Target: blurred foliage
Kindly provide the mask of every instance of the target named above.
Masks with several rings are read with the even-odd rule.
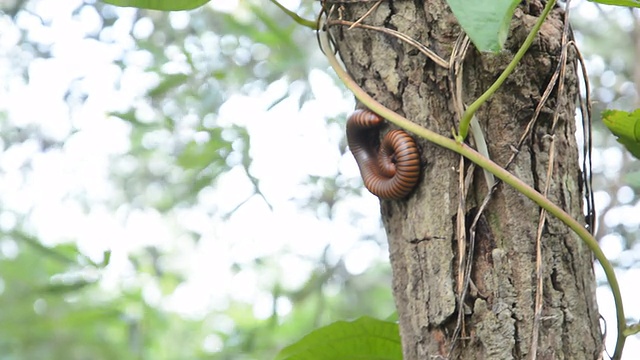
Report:
[[[146,9],[165,10],[187,10],[194,9],[207,3],[210,0],[182,0],[178,1],[174,0],[173,1],[151,0],[105,0],[106,3],[120,6],[141,8]]]
[[[602,120],[602,114],[605,109],[617,109],[631,111],[639,107],[640,69],[636,60],[640,52],[640,19],[637,13],[627,9],[598,5],[575,7],[572,16],[572,22],[585,59],[592,91],[593,109],[593,186],[596,197],[597,237],[603,245],[608,245],[620,250],[612,260],[615,265],[624,268],[637,267],[640,259],[637,249],[640,244],[640,216],[636,216],[640,194],[639,182],[632,180],[640,174],[640,163],[630,155],[607,129]]]
[[[315,259],[303,259],[316,263],[307,280],[297,287],[279,283],[279,276],[260,286],[260,294],[270,294],[271,316],[256,317],[253,303],[231,299],[210,311],[194,314],[187,309],[167,310],[169,301],[186,282],[190,274],[171,266],[172,250],[153,245],[130,252],[125,260],[125,274],[113,282],[111,272],[123,262],[113,261],[108,250],[99,257],[86,255],[72,241],[61,244],[42,244],[29,220],[29,210],[21,213],[0,207],[0,212],[14,221],[0,221],[0,359],[258,359],[271,358],[287,343],[318,326],[363,314],[384,318],[393,312],[388,264],[377,264],[361,275],[353,276],[328,248]],[[308,81],[316,49],[313,33],[296,25],[275,6],[245,1],[235,13],[220,12],[208,7],[180,15],[150,11],[122,11],[108,5],[78,2],[67,10],[76,18],[88,12],[97,14],[100,27],[84,34],[84,38],[123,45],[114,63],[119,69],[116,87],[127,88],[130,68],[146,74],[150,84],[141,95],[113,108],[110,120],[122,123],[130,136],[126,152],[112,155],[109,160],[110,193],[102,203],[127,218],[139,210],[153,208],[172,219],[175,209],[187,209],[199,204],[221,175],[239,167],[260,196],[260,180],[252,174],[251,138],[245,126],[219,122],[219,110],[233,94],[255,95],[265,92],[275,83],[295,84],[295,94],[290,86],[263,106],[268,110],[293,97],[301,107],[313,95]],[[21,77],[26,85],[30,82],[31,61],[56,57],[56,45],[40,39],[40,33],[30,23],[39,19],[44,29],[50,27],[53,19],[41,18],[43,2],[34,0],[0,6],[3,25],[19,30],[20,44],[1,55],[11,66],[6,78]],[[332,218],[335,204],[347,194],[359,195],[359,184],[345,181],[342,176],[324,177],[310,175],[298,204],[321,217]],[[66,137],[52,136],[39,124],[20,126],[13,123],[6,108],[1,108],[2,150],[5,155],[29,142],[36,142],[37,152],[63,151],[69,141],[82,127],[72,128]],[[246,273],[262,274],[278,265],[281,253],[247,262],[234,261],[230,271],[240,277]],[[92,96],[80,77],[64,94],[70,113],[85,106]],[[98,205],[80,193],[73,196],[87,212]],[[194,242],[187,248],[196,248],[200,233],[183,229],[178,232],[190,234],[180,240]],[[311,17],[318,5],[308,0],[296,10]],[[25,159],[21,179],[30,177],[32,159]],[[129,27],[129,37],[116,39],[115,31]],[[210,207],[211,216],[220,211]],[[278,310],[284,304],[292,310]]]
[[[117,174],[121,189],[126,189],[125,202],[143,206],[153,206],[164,211],[178,205],[190,206],[202,189],[213,185],[220,174],[238,163],[243,165],[248,173],[250,144],[246,129],[235,126],[221,126],[217,120],[216,110],[235,92],[250,94],[264,91],[269,84],[283,77],[293,81],[307,78],[309,67],[302,52],[293,40],[296,26],[292,24],[284,28],[276,22],[289,23],[285,17],[275,18],[278,13],[268,15],[258,6],[250,6],[251,18],[241,21],[229,14],[214,12],[208,9],[190,14],[184,29],[160,28],[171,24],[170,13],[140,11],[134,20],[134,25],[150,18],[153,22],[153,30],[148,37],[137,39],[137,51],[146,51],[152,55],[145,71],[157,78],[157,85],[149,89],[144,102],[124,112],[112,114],[132,124],[130,155],[142,166],[135,166],[135,173]],[[157,199],[144,199],[145,188],[150,184],[163,189],[170,189]],[[185,170],[177,176],[175,164]],[[146,111],[148,119],[141,120],[139,114]],[[125,68],[129,65],[123,60],[120,65]],[[131,158],[120,159],[129,163]]]
[[[256,137],[243,123],[224,120],[222,109],[237,95],[257,97],[269,94],[260,111],[275,112],[283,103],[294,102],[301,111],[316,95],[310,80],[313,69],[324,66],[312,32],[296,24],[269,1],[240,1],[233,11],[210,4],[191,12],[169,13],[117,8],[97,2],[76,0],[52,4],[45,0],[14,0],[0,3],[0,98],[7,98],[37,79],[36,71],[43,61],[63,57],[64,44],[52,40],[59,26],[89,17],[94,25],[75,28],[83,39],[114,46],[104,56],[113,56],[114,88],[129,96],[132,88],[142,88],[139,93],[110,102],[108,122],[124,131],[129,141],[96,167],[104,168],[109,181],[103,196],[94,196],[84,187],[64,196],[81,215],[96,212],[112,213],[124,224],[144,211],[162,218],[168,229],[147,229],[139,235],[144,246],[117,249],[120,232],[103,234],[104,227],[74,223],[68,226],[89,227],[89,242],[97,251],[70,234],[52,242],[46,231],[37,228],[38,209],[13,197],[14,184],[31,186],[40,161],[67,153],[83,132],[86,120],[83,112],[99,94],[95,89],[105,85],[80,76],[48,94],[31,94],[33,108],[46,107],[45,100],[59,97],[70,122],[50,124],[46,116],[30,123],[19,123],[10,102],[0,102],[0,359],[272,359],[282,347],[319,326],[365,315],[384,319],[394,311],[389,265],[375,258],[361,271],[352,270],[329,233],[326,247],[312,256],[285,246],[263,256],[246,255],[253,245],[240,238],[234,240],[225,269],[232,284],[247,282],[259,299],[247,299],[217,285],[222,273],[195,274],[212,282],[200,299],[188,292],[199,248],[210,241],[199,226],[186,226],[183,217],[214,227],[229,220],[255,199],[271,212],[270,198],[254,164]],[[598,192],[599,237],[618,240],[622,249],[616,261],[620,267],[638,267],[639,221],[621,215],[638,206],[640,194],[640,165],[622,152],[614,137],[604,131],[600,119],[594,119],[594,184]],[[630,14],[621,12],[602,14],[622,21],[597,22],[608,29],[599,32],[588,18],[576,18],[575,23],[589,67],[598,115],[604,107],[637,108],[637,91],[633,81],[635,60],[630,32],[638,28]],[[361,200],[362,183],[336,169],[333,176],[310,174],[292,192],[290,202],[299,213],[307,213],[321,221],[338,221],[346,216],[359,233],[361,249],[387,250],[378,222],[372,222],[344,205]],[[250,197],[234,206],[222,206],[211,198],[224,175],[238,171],[252,188]],[[318,11],[318,1],[306,0],[292,10],[310,20]],[[303,263],[305,279],[293,285],[285,281],[286,275],[297,272],[289,263]],[[341,130],[341,115],[326,115],[326,128]],[[65,213],[45,212],[45,217],[66,225]],[[66,15],[55,19],[49,6],[63,7]],[[271,128],[269,134],[276,147],[279,128]],[[336,153],[344,155],[344,141],[336,140]],[[88,168],[98,160],[73,159]],[[176,241],[168,245],[155,238],[165,235]],[[71,52],[80,57],[85,49],[71,47]],[[78,179],[79,184],[90,185],[92,179]],[[205,310],[191,302],[206,302]],[[226,293],[211,301],[212,293]],[[279,244],[279,238],[262,240]],[[267,303],[267,312],[258,308]]]

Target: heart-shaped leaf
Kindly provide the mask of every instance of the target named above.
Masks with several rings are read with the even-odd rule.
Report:
[[[510,22],[516,7],[520,1],[518,0],[447,0],[448,3],[460,25],[479,51],[484,51],[497,52],[501,50],[508,36]]]
[[[602,118],[603,122],[612,133],[618,137],[618,141],[634,156],[640,160],[640,109],[636,109],[635,111],[631,112],[616,110],[605,110],[602,114]]]
[[[297,342],[283,349],[277,356],[275,360],[315,360],[338,359],[363,359],[402,360],[402,352],[399,331],[397,323],[379,320],[368,317],[362,317],[352,322],[339,321],[313,331]]]

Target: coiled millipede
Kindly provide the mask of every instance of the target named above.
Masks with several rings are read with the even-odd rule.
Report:
[[[356,160],[366,188],[372,193],[382,199],[401,199],[407,196],[417,184],[420,172],[420,157],[416,143],[408,133],[402,130],[392,130],[388,132],[378,147],[378,138],[379,128],[383,122],[382,118],[370,110],[360,109],[354,111],[347,121],[346,132],[349,147]]]

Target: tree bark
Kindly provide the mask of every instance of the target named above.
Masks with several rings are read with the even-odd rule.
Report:
[[[423,173],[417,189],[404,201],[381,201],[381,210],[388,237],[393,275],[393,290],[398,311],[405,359],[522,359],[532,357],[536,288],[536,235],[541,209],[513,188],[500,183],[477,227],[471,277],[474,288],[464,300],[464,326],[459,339],[452,345],[458,321],[458,250],[456,224],[459,199],[459,155],[417,138],[422,149]],[[427,58],[413,47],[389,35],[377,31],[333,25],[331,31],[339,53],[349,73],[371,95],[389,108],[438,133],[449,136],[458,123],[452,102],[448,71]],[[542,262],[543,300],[536,351],[537,359],[594,359],[602,357],[602,342],[595,293],[592,255],[578,237],[556,218],[548,216],[542,235]],[[583,219],[581,175],[578,160],[574,120],[578,87],[573,55],[569,52],[563,90],[556,88],[509,170],[539,192],[545,188],[552,138],[555,143],[553,170],[548,197],[577,219]],[[503,86],[477,113],[488,143],[491,159],[501,165],[506,164],[530,120],[559,61],[565,13],[557,7],[550,15],[527,54]],[[394,29],[411,37],[448,60],[460,29],[444,0],[392,0],[383,2],[361,23]],[[516,9],[505,50],[499,54],[481,54],[471,47],[464,61],[463,101],[468,105],[490,86],[510,61],[535,23],[544,5],[538,0],[532,0]],[[481,172],[476,170],[475,179],[466,197],[466,218],[472,218],[487,191]],[[337,3],[331,19],[357,20],[371,8],[373,2]],[[552,130],[555,107],[560,111],[557,125]]]

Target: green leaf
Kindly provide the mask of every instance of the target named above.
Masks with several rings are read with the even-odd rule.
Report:
[[[636,158],[640,159],[640,109],[637,109],[632,112],[628,112],[617,110],[605,110],[602,114],[602,118],[603,122],[614,135],[618,137],[618,142],[625,146],[626,149]]]
[[[313,331],[297,342],[283,349],[277,356],[275,360],[301,360],[356,359],[402,360],[402,352],[398,326],[396,323],[374,319],[369,317],[362,317],[352,322],[339,321]]]
[[[194,141],[187,143],[184,149],[177,159],[177,164],[185,169],[196,169],[201,170],[213,163],[223,162],[225,157],[221,154],[230,149],[230,144],[220,138],[221,129],[215,129],[211,131],[212,137],[209,141],[202,143]]]
[[[79,280],[79,281],[66,284],[63,283],[59,284],[55,284],[49,285],[40,289],[39,292],[43,293],[54,294],[59,294],[57,295],[63,294],[74,293],[90,285],[94,284],[94,281]]]
[[[633,188],[640,189],[640,171],[636,171],[623,175],[623,181]]]
[[[149,9],[166,11],[189,10],[197,8],[207,3],[210,0],[102,0],[106,3],[123,7],[134,7],[144,9]]]
[[[486,51],[497,52],[501,50],[508,36],[510,22],[516,7],[520,1],[518,0],[446,0],[452,10],[456,18],[477,49],[481,51]]]
[[[630,7],[640,7],[640,0],[590,0],[588,1],[609,5],[627,6]]]

